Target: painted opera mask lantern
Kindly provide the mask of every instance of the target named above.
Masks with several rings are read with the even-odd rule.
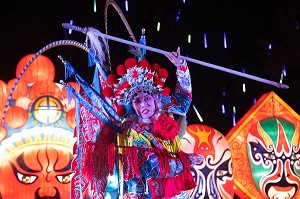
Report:
[[[203,155],[206,160],[199,165],[194,165],[191,170],[194,176],[197,186],[190,192],[191,198],[204,199],[229,199],[233,198],[234,194],[233,183],[233,177],[232,158],[230,148],[225,137],[219,132],[213,128],[205,125],[199,124],[195,124],[187,126],[187,131],[182,140],[182,150],[188,153],[198,153]]]
[[[286,199],[293,198],[296,194],[299,188],[300,178],[300,162],[299,139],[300,138],[299,131],[293,123],[281,118],[272,117],[261,120],[252,126],[247,137],[247,151],[253,179],[258,190],[268,198],[284,198]]]
[[[17,198],[28,199],[51,198],[60,199],[70,199],[70,183],[72,175],[70,172],[71,162],[73,158],[72,151],[73,140],[72,133],[66,130],[48,127],[36,127],[32,129],[27,129],[17,135],[14,135],[10,138],[12,142],[8,140],[2,143],[0,159],[0,199],[7,199]],[[60,130],[60,135],[54,133]]]

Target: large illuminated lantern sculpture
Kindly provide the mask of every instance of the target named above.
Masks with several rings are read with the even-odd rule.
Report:
[[[232,199],[234,194],[233,183],[233,175],[232,160],[230,148],[225,137],[221,133],[215,129],[209,126],[202,124],[192,124],[187,126],[186,134],[183,137],[181,141],[182,143],[182,150],[188,153],[198,153],[203,155],[206,160],[199,165],[194,165],[192,171],[194,177],[197,184],[197,187],[192,190],[190,194],[191,198],[200,199],[212,198],[227,199]]]
[[[299,128],[300,116],[294,111],[280,98],[274,92],[270,92],[263,95],[258,101],[227,135],[229,144],[231,148],[233,156],[234,176],[234,181],[236,188],[236,194],[242,198],[253,198],[257,199],[280,198],[288,199],[295,198],[300,198],[299,190],[300,182],[300,153],[299,149],[300,145],[299,141],[300,139]]]
[[[48,57],[40,55],[35,60],[16,85],[16,78],[11,79],[7,84],[1,80],[1,92],[6,95],[1,95],[0,109],[2,118],[0,129],[0,199],[11,199],[16,198],[20,199],[45,198],[70,199],[70,184],[72,176],[71,169],[71,163],[73,159],[73,146],[75,142],[73,132],[75,121],[75,104],[70,103],[66,103],[66,95],[65,88],[61,85],[53,82],[54,76],[54,66]],[[22,58],[17,66],[16,77],[24,66],[34,54],[29,54]],[[9,94],[14,86],[14,91],[9,99]]]

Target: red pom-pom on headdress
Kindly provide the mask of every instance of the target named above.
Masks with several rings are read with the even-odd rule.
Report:
[[[129,58],[125,61],[125,65],[127,69],[129,69],[137,65],[138,63],[136,59],[134,58]]]
[[[138,74],[139,75],[137,71],[133,71],[132,74],[133,79],[134,78],[138,78]]]
[[[149,60],[143,59],[141,60],[140,60],[138,64],[139,64],[139,66],[145,69],[150,69],[150,65],[148,61]]]
[[[125,107],[123,105],[119,105],[116,107],[117,113],[120,117],[121,116],[125,115]]]
[[[162,95],[164,96],[168,96],[169,95],[171,91],[169,87],[165,87],[162,91]]]
[[[126,88],[130,88],[130,85],[128,81],[124,81],[126,82],[123,82],[122,87],[128,89]]]
[[[164,68],[162,68],[158,70],[158,76],[161,78],[167,78],[168,76],[168,71]]]
[[[151,70],[156,72],[160,69],[160,65],[157,63],[152,63],[150,66]]]
[[[113,85],[113,84],[117,83],[117,79],[115,75],[111,74],[107,76],[107,80],[106,80],[109,85]]]
[[[158,85],[163,86],[163,81],[157,76],[155,76],[153,80],[155,85],[158,86]]]
[[[106,97],[112,97],[113,93],[113,89],[109,87],[105,87],[103,90],[103,95]]]
[[[122,64],[121,64],[117,66],[116,71],[118,75],[122,76],[126,74],[126,66]]]

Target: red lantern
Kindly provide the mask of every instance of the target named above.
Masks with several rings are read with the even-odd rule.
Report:
[[[24,126],[26,123],[28,119],[28,115],[26,111],[22,108],[17,106],[13,106],[9,108],[6,113],[5,120],[4,120],[9,127],[11,128],[18,129]]]
[[[53,81],[47,80],[43,80],[41,81],[36,83],[31,87],[30,92],[30,99],[33,100],[41,96],[49,95],[57,98],[59,99],[63,98],[61,96],[61,92],[58,86]]]
[[[6,138],[7,134],[7,130],[4,126],[0,126],[0,142],[1,142]]]
[[[0,107],[4,107],[7,101],[8,94],[7,93],[7,85],[4,81],[0,80]]]
[[[76,110],[77,109],[73,108],[69,110],[66,115],[66,119],[69,126],[74,129],[76,125],[76,119],[75,121],[76,114]]]
[[[20,79],[17,84],[14,90],[12,97],[12,99],[16,100],[18,98],[22,96],[26,96],[28,93],[28,86],[27,82],[23,81],[25,80]],[[9,94],[17,79],[18,78],[13,78],[15,79],[11,79],[7,84],[7,93],[9,96]]]
[[[46,79],[50,81],[54,81],[55,73],[55,69],[54,65],[51,60],[47,57],[43,55],[39,55],[29,66],[22,76],[23,80],[29,83],[34,83]],[[16,77],[17,77],[26,65],[34,55],[35,54],[28,54],[21,59],[17,65],[16,73]]]

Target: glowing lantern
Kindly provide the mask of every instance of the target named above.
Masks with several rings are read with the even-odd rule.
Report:
[[[28,86],[27,82],[26,82],[21,79],[20,79],[17,84],[14,90],[12,97],[12,99],[16,100],[18,98],[22,96],[26,96],[28,93]],[[18,78],[13,78],[15,79],[11,79],[7,84],[7,93],[9,96],[9,94],[17,79]]]
[[[28,115],[26,111],[22,108],[17,106],[13,106],[9,108],[6,113],[5,120],[4,120],[9,127],[11,128],[18,129],[24,126],[26,123],[28,119]]]
[[[213,199],[214,198],[231,199],[234,197],[233,181],[233,177],[232,156],[229,145],[225,137],[220,132],[213,128],[209,126],[202,124],[191,124],[186,127],[186,132],[181,141],[182,143],[182,151],[189,153],[194,153],[203,155],[204,160],[201,164],[197,164],[193,166],[192,172],[196,183],[198,186],[191,190],[190,194],[191,198],[202,198],[200,199],[212,198],[209,196],[214,195]]]
[[[0,142],[1,142],[6,138],[7,134],[7,130],[4,126],[0,126]]]
[[[7,92],[7,85],[4,81],[0,80],[0,107],[4,107],[6,103],[8,95]]]
[[[72,86],[78,93],[80,88],[80,87],[78,83],[76,82],[68,82],[68,84]],[[67,99],[67,95],[66,88],[65,85],[62,89],[62,95],[64,99]]]
[[[21,107],[26,110],[30,107],[31,99],[25,96],[21,96],[23,97],[19,97],[16,101],[15,105],[19,107]]]
[[[76,109],[75,108],[71,108],[73,109],[70,109],[66,115],[66,119],[69,126],[74,129],[76,125],[76,121],[75,118],[76,114],[74,113],[76,113]]]
[[[54,81],[55,73],[55,69],[54,65],[51,60],[47,57],[43,55],[39,55],[30,65],[24,73],[21,79],[29,83],[39,82],[40,81],[46,79],[50,81]],[[17,77],[26,65],[34,55],[35,54],[28,54],[21,59],[17,65],[16,73],[16,77]]]
[[[59,87],[52,81],[47,80],[43,80],[41,81],[36,83],[31,87],[30,92],[30,99],[34,100],[35,99],[42,96],[48,95],[53,96],[59,99],[61,99],[61,92]]]

